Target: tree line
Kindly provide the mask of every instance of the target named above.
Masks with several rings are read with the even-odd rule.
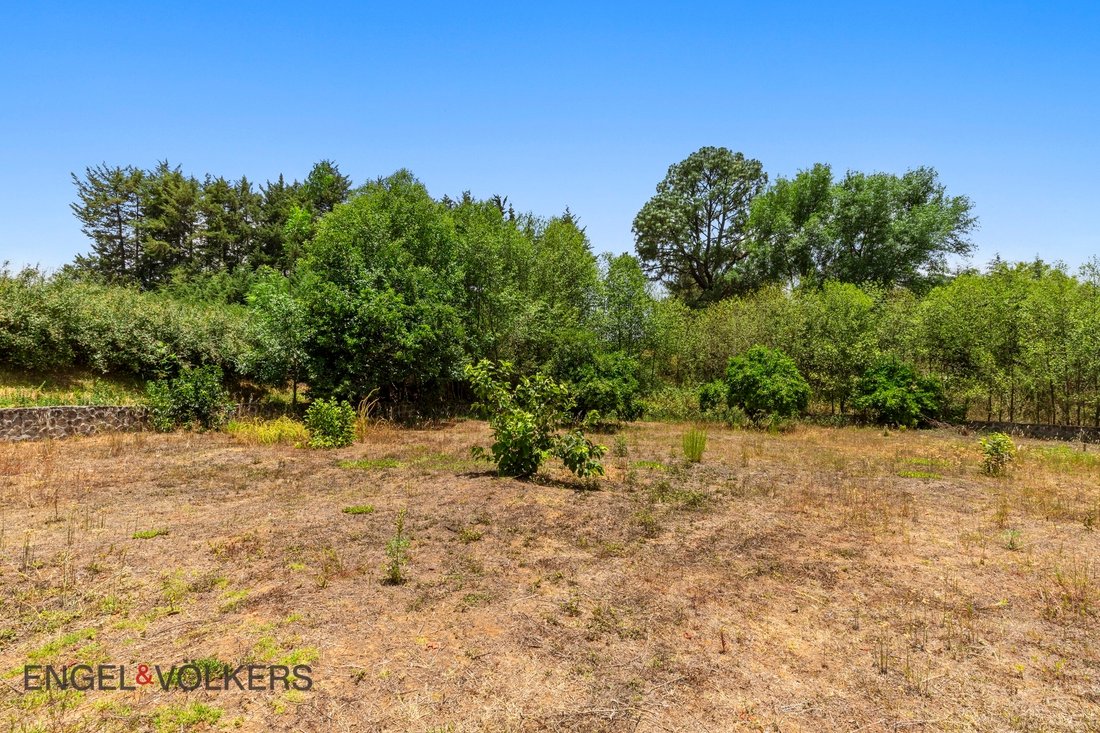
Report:
[[[347,198],[352,183],[332,161],[324,160],[314,166],[304,180],[287,183],[283,175],[256,188],[244,175],[236,181],[208,174],[200,180],[163,160],[150,170],[129,166],[98,166],[86,168],[83,176],[72,175],[78,199],[70,205],[91,243],[91,252],[76,258],[75,268],[113,283],[135,284],[147,290],[169,282],[173,277],[271,267],[289,273],[316,220]]]
[[[704,148],[670,169],[634,220],[636,255],[596,255],[579,220],[569,211],[548,218],[515,211],[504,196],[434,198],[410,172],[402,171],[355,188],[332,161],[321,161],[301,183],[278,180],[254,190],[249,182],[206,176],[201,182],[164,163],[149,171],[99,166],[78,179],[75,209],[92,242],[92,251],[57,276],[6,273],[0,281],[0,365],[18,368],[78,365],[150,378],[189,364],[216,363],[234,378],[353,401],[372,395],[389,402],[454,403],[470,398],[464,367],[484,359],[512,362],[518,374],[545,373],[575,386],[579,409],[618,416],[699,417],[698,387],[724,375],[728,359],[760,344],[787,352],[810,383],[817,412],[851,413],[853,388],[869,365],[884,356],[911,364],[943,386],[952,416],[1081,424],[1100,423],[1100,278],[1093,264],[1074,274],[1058,264],[993,262],[984,272],[950,267],[973,250],[968,237],[976,225],[968,198],[949,195],[933,170],[923,167],[900,175],[850,172],[838,179],[823,164],[769,184],[759,162],[722,148]]]

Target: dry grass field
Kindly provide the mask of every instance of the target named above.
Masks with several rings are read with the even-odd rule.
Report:
[[[484,423],[460,422],[427,431],[376,427],[365,442],[334,452],[246,445],[225,434],[119,435],[0,447],[0,730],[22,731],[703,731],[1100,731],[1100,495],[1100,449],[1026,441],[1008,478],[981,476],[976,439],[951,433],[801,427],[782,435],[711,428],[702,463],[686,465],[680,448],[684,425],[638,424],[606,437],[608,477],[593,483],[579,483],[553,468],[532,483],[499,478],[468,458],[470,445],[488,442]],[[181,664],[186,661],[311,665],[313,689],[262,691],[23,691],[24,664]],[[402,584],[383,584],[389,542],[402,509],[410,545]]]

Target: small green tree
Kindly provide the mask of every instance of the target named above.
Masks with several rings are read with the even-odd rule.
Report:
[[[754,346],[741,356],[732,358],[728,365],[726,379],[729,405],[738,407],[754,420],[760,420],[769,416],[787,418],[804,411],[808,404],[811,393],[810,387],[800,373],[793,360],[782,351],[761,346]]]
[[[559,457],[576,476],[585,477],[603,474],[604,470],[599,460],[606,451],[605,447],[593,443],[584,436],[583,428],[598,419],[598,414],[593,412],[578,426],[570,415],[574,400],[568,385],[541,374],[519,377],[513,385],[512,365],[508,362],[493,363],[483,359],[479,364],[467,366],[466,375],[478,400],[475,408],[487,415],[494,439],[489,453],[501,474],[523,478],[533,475],[548,457]],[[480,446],[474,449],[475,456],[488,457]]]
[[[996,432],[978,440],[983,453],[982,470],[984,474],[992,476],[1002,476],[1006,473],[1011,462],[1016,458],[1016,447],[1011,438],[1007,434]]]

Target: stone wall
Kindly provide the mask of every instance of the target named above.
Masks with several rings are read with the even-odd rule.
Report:
[[[104,432],[124,432],[148,429],[148,420],[145,407],[95,406],[56,406],[50,407],[10,408],[0,409],[0,440],[17,441],[67,437],[77,435],[87,435]]]
[[[1014,436],[1046,440],[1052,440],[1071,441],[1089,443],[1100,443],[1100,428],[1091,427],[1039,424],[984,422],[970,422],[965,425],[970,429],[980,433],[1001,432]]]

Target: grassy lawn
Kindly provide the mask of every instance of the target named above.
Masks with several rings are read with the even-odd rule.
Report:
[[[531,483],[500,478],[468,459],[468,448],[489,438],[484,424],[469,420],[427,431],[376,427],[364,443],[329,452],[251,444],[224,434],[132,434],[0,446],[0,719],[16,731],[384,730],[397,731],[1100,731],[1100,454],[1053,443],[1026,442],[1008,478],[981,476],[975,438],[950,433],[802,427],[781,435],[711,428],[700,463],[683,460],[684,425],[640,424],[606,437],[608,476],[592,485],[553,469]],[[181,664],[189,659],[206,666],[282,663],[312,666],[312,690],[22,693],[22,668],[27,663]],[[404,509],[403,583],[383,582],[393,564],[395,523]]]

